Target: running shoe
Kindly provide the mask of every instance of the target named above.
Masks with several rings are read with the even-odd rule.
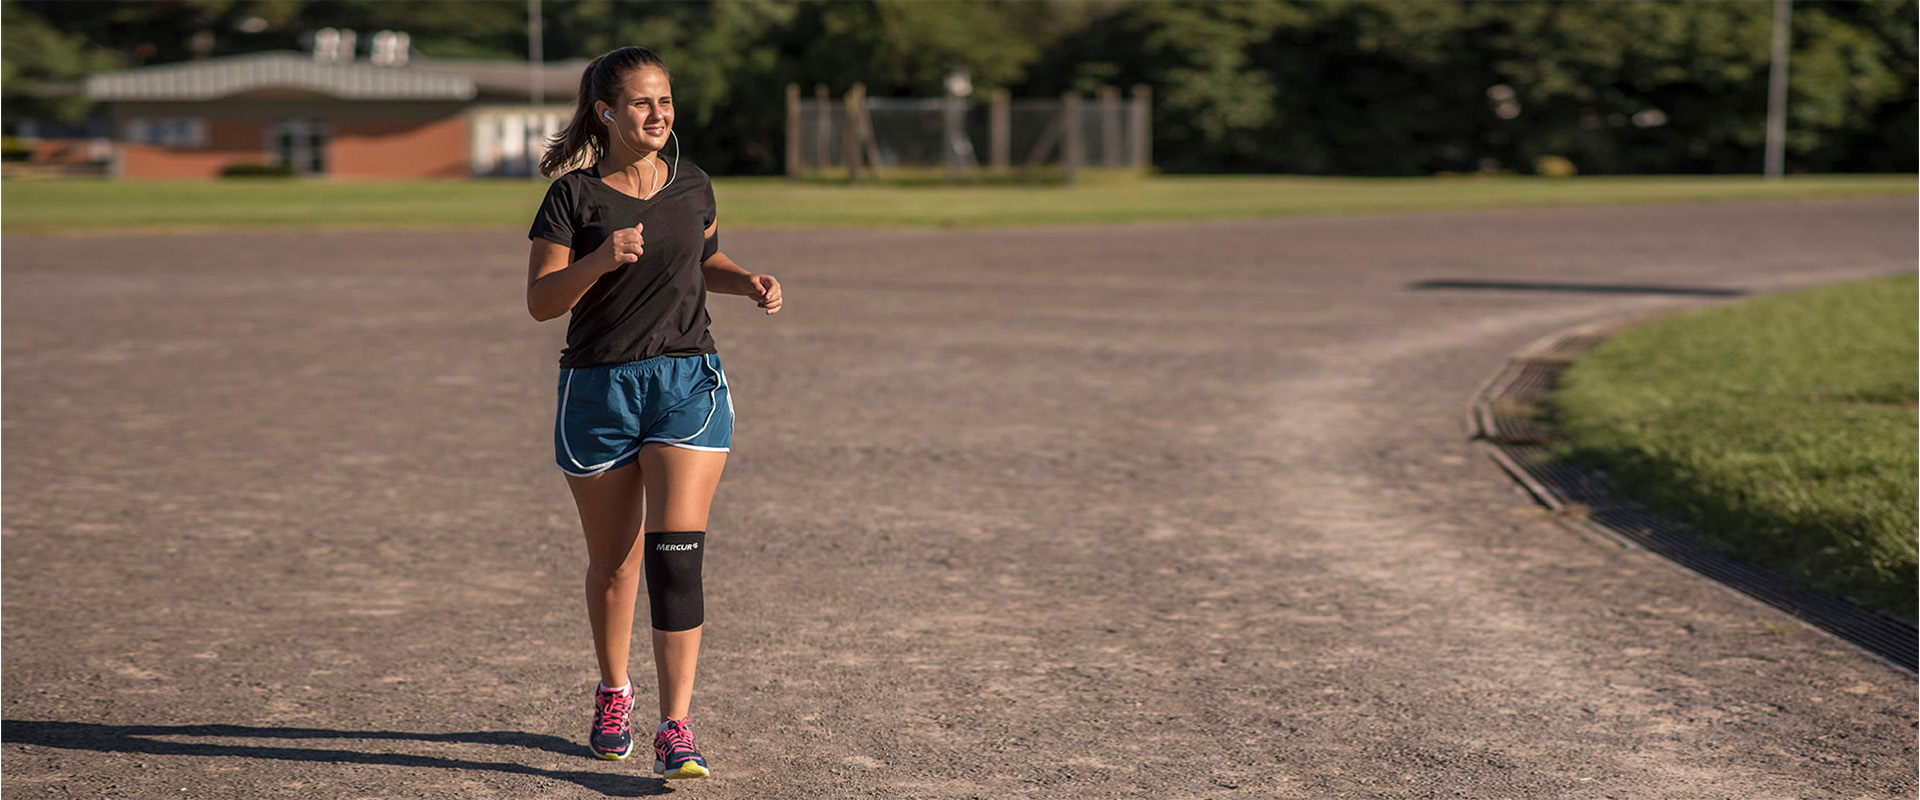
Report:
[[[670,719],[659,726],[654,741],[656,759],[653,771],[668,780],[707,777],[710,773],[703,758],[695,746],[689,725],[690,719]]]
[[[590,748],[598,758],[610,760],[623,760],[631,755],[633,748],[631,717],[633,698],[633,688],[630,682],[624,689],[618,690],[601,689],[596,692],[596,711],[590,735]]]

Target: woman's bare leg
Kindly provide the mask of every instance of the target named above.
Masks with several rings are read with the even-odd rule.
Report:
[[[626,684],[633,620],[643,573],[640,539],[643,520],[643,491],[642,468],[635,463],[590,477],[566,477],[581,519],[589,557],[585,583],[587,606],[602,685],[614,688]]]
[[[639,461],[645,492],[645,530],[650,532],[669,531],[678,532],[705,531],[711,503],[728,454],[654,444],[643,447]],[[702,631],[701,626],[685,631],[652,630],[652,642],[659,688],[659,708],[662,721],[670,718],[685,719],[689,714]],[[634,555],[634,566],[638,569],[639,555]]]

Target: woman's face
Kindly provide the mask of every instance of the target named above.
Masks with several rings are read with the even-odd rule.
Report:
[[[642,154],[663,150],[673,125],[674,112],[668,75],[658,68],[646,67],[636,71],[629,76],[619,98],[619,104],[610,109],[616,123],[610,127],[613,139]]]

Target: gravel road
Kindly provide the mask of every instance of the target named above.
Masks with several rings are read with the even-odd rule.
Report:
[[[740,427],[711,522],[706,649],[693,720],[717,778],[663,787],[642,762],[597,762],[583,749],[594,675],[579,587],[585,557],[549,435],[561,324],[535,325],[522,307],[526,245],[519,232],[194,234],[82,239],[9,236],[4,239],[4,781],[7,798],[564,798],[672,794],[690,798],[1895,798],[1915,795],[1916,681],[1664,561],[1555,524],[1466,439],[1465,403],[1511,351],[1563,327],[1618,315],[1716,302],[1688,289],[1771,291],[1915,269],[1916,202],[1877,200],[1518,211],[976,232],[732,232],[728,254],[785,282],[788,310],[766,319],[741,298],[717,298],[714,327],[733,385]]]

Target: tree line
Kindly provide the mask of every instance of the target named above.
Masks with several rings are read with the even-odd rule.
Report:
[[[711,3],[544,0],[541,7],[545,59],[583,59],[628,43],[654,48],[672,65],[681,132],[709,168],[726,175],[781,172],[785,86],[825,84],[836,96],[858,81],[873,96],[938,96],[949,70],[966,67],[977,92],[1005,88],[1020,98],[1145,84],[1154,88],[1154,161],[1163,171],[1383,175],[1535,169],[1540,164],[1569,164],[1582,173],[1758,173],[1763,157],[1773,7],[1769,2],[1557,2],[1465,0],[1239,1],[1206,2],[1093,0],[925,2],[914,0],[733,0]],[[74,3],[61,0],[0,0],[5,116],[85,116],[84,99],[43,90],[99,71],[264,50],[301,48],[322,27],[406,31],[421,58],[527,59],[528,2],[516,0],[158,0]],[[1802,2],[1793,5],[1787,158],[1790,172],[1915,172],[1916,168],[1916,0]]]

